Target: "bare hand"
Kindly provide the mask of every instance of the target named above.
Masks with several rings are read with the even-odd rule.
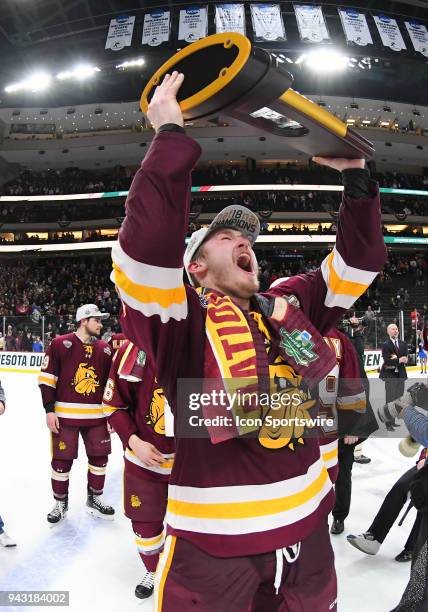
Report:
[[[51,412],[46,414],[46,422],[47,426],[51,432],[55,433],[59,433],[59,420],[55,413]]]
[[[392,354],[390,357],[390,359],[397,359],[397,355],[396,354]]]
[[[0,415],[2,415],[5,411],[5,406],[2,401],[1,403],[0,401]]]
[[[344,170],[352,168],[357,168],[364,169],[365,165],[365,159],[353,159],[333,158],[317,157],[313,157],[312,160],[317,164],[326,166],[332,168],[341,172]]]
[[[147,115],[153,126],[156,131],[163,125],[170,123],[176,124],[180,126],[184,126],[184,121],[182,113],[176,98],[178,92],[184,80],[184,75],[175,71],[171,75],[166,74],[161,84],[157,87],[148,107]]]
[[[354,444],[358,441],[358,437],[357,436],[347,435],[344,438],[344,444],[346,445],[350,445]]]
[[[147,467],[159,467],[165,460],[162,454],[157,450],[155,446],[151,444],[140,439],[137,435],[133,434],[130,438],[128,444],[131,449],[135,454],[140,461]]]
[[[425,465],[426,459],[420,459],[422,460],[418,461],[417,466],[417,470],[418,470],[422,469]]]
[[[408,358],[405,356],[403,356],[399,358],[399,363],[404,363],[405,365],[408,361]]]

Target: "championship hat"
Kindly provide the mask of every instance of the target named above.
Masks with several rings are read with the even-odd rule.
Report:
[[[100,311],[98,307],[94,304],[86,304],[79,307],[76,312],[76,323],[85,318],[95,317],[97,318],[106,319],[110,317],[109,313],[104,312],[104,313]]]
[[[188,271],[188,268],[196,252],[202,244],[211,234],[217,230],[225,228],[230,228],[241,232],[250,242],[253,246],[260,232],[260,223],[256,214],[248,208],[238,205],[230,205],[217,214],[211,223],[207,228],[202,228],[192,233],[186,248],[183,260],[187,275],[192,285],[194,285],[194,281]]]

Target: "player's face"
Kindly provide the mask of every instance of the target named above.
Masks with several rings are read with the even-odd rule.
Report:
[[[202,272],[199,276],[204,286],[218,290],[227,295],[247,300],[259,290],[258,271],[258,263],[250,242],[242,233],[236,230],[226,228],[215,232],[203,243]]]
[[[100,336],[101,331],[103,327],[101,322],[101,318],[97,317],[92,317],[87,320],[87,324],[86,328],[88,333],[93,336]]]

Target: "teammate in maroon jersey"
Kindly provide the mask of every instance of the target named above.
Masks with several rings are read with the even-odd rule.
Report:
[[[87,508],[88,514],[112,521],[115,509],[104,504],[101,499],[104,485],[108,455],[111,451],[110,435],[107,428],[107,420],[102,411],[102,397],[111,362],[112,351],[106,342],[98,339],[102,328],[101,320],[109,317],[108,313],[101,313],[95,304],[88,304],[77,308],[76,321],[79,325],[76,332],[54,338],[46,353],[38,381],[46,414],[46,423],[51,432],[52,450],[52,488],[56,504],[47,517],[48,523],[55,524],[65,518],[68,508],[68,499],[69,477],[73,461],[78,455],[79,432],[83,439],[88,459]]]
[[[154,574],[164,542],[164,522],[167,500],[167,488],[174,458],[174,442],[172,438],[165,435],[165,399],[163,391],[156,382],[153,362],[146,360],[145,354],[127,340],[114,356],[103,398],[103,410],[110,424],[118,434],[123,444],[125,468],[124,473],[124,503],[125,515],[131,520],[138,550],[146,570],[142,580],[135,589],[135,595],[142,599],[151,596],[154,586]]]

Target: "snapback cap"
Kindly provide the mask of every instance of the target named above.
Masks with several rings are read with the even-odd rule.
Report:
[[[239,231],[249,239],[252,246],[254,244],[260,232],[260,223],[256,214],[246,207],[239,205],[230,205],[217,214],[211,223],[207,228],[202,228],[192,233],[186,248],[183,260],[185,269],[188,277],[192,285],[194,285],[194,281],[188,271],[188,268],[196,252],[205,240],[214,232],[220,229],[227,228],[233,229]]]
[[[104,313],[100,311],[98,307],[94,304],[86,304],[79,307],[76,312],[76,323],[85,318],[97,317],[96,318],[106,319],[110,317],[109,313],[104,312]]]

